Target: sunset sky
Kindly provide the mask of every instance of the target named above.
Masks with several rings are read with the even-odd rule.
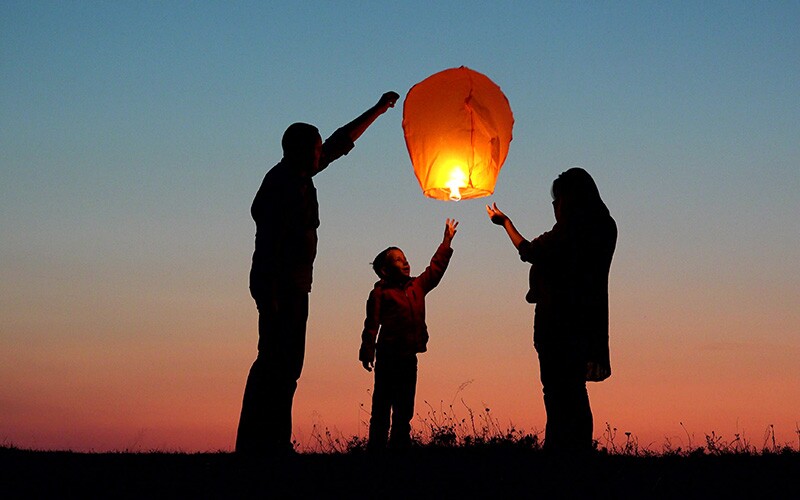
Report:
[[[356,360],[367,296],[376,278],[369,264],[378,251],[392,244],[404,249],[415,275],[425,268],[441,237],[447,216],[460,220],[452,262],[440,286],[428,296],[429,352],[421,355],[416,409],[422,419],[452,405],[457,418],[488,408],[500,426],[541,432],[545,418],[532,335],[533,307],[524,301],[528,272],[502,230],[488,222],[484,205],[495,201],[530,239],[554,224],[549,192],[552,179],[573,165],[591,172],[620,230],[610,281],[611,379],[589,387],[598,439],[608,425],[638,437],[642,446],[702,444],[712,431],[730,441],[738,433],[760,448],[771,424],[779,441],[798,445],[800,418],[800,26],[800,1],[573,2],[473,1],[432,2],[62,2],[0,1],[0,444],[36,449],[205,451],[232,450],[247,372],[257,352],[256,310],[247,287],[255,227],[248,210],[264,174],[281,158],[280,136],[292,121],[314,122],[325,137],[375,103],[384,91],[397,90],[402,100],[366,130],[353,151],[316,177],[322,222],[311,304],[305,367],[294,403],[295,436],[301,448],[312,446],[315,426],[342,436],[365,435],[373,379]],[[463,65],[487,75],[504,90],[516,118],[513,140],[493,197],[455,203],[426,199],[422,194],[408,158],[401,125],[403,99],[411,86],[437,71]]]

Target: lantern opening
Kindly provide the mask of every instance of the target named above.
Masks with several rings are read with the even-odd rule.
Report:
[[[460,188],[466,187],[466,176],[460,166],[454,166],[449,179],[445,185],[449,190],[449,199],[452,201],[460,201],[462,197],[461,195]]]
[[[452,201],[459,201],[461,200],[461,196],[459,188],[459,186],[451,184],[447,186],[450,190],[449,199]]]

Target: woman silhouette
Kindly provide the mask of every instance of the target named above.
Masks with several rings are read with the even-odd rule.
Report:
[[[586,381],[603,381],[611,375],[608,340],[608,277],[617,237],[616,224],[602,200],[594,180],[583,168],[574,167],[560,174],[551,187],[556,222],[552,229],[529,242],[518,232],[509,218],[494,204],[486,208],[492,223],[503,226],[523,261],[530,263],[530,288],[526,296],[528,303],[536,303],[534,321],[534,345],[538,355],[547,418],[544,448],[551,451],[581,452],[592,450],[593,423],[586,385]]]

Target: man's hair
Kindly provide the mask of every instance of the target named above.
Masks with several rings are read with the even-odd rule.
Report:
[[[303,151],[313,147],[319,135],[317,127],[306,123],[298,122],[289,126],[284,133],[282,139],[282,146],[284,155],[290,155],[299,151]]]
[[[387,257],[389,252],[393,250],[400,250],[399,247],[391,246],[380,252],[377,256],[376,256],[371,264],[375,273],[381,278],[385,278],[384,277],[382,270],[386,263]]]

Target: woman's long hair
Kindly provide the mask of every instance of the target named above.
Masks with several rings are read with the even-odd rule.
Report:
[[[566,224],[591,222],[611,216],[609,211],[601,198],[597,186],[590,174],[581,167],[573,167],[562,173],[554,180],[551,190],[552,197],[561,203],[560,208],[563,219]]]

